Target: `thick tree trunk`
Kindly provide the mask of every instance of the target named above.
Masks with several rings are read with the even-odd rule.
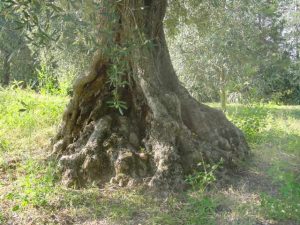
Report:
[[[4,86],[8,86],[10,82],[10,71],[11,73],[9,58],[10,58],[10,54],[6,53],[4,57],[3,66],[3,74],[2,83]]]
[[[217,162],[223,157],[226,168],[233,168],[247,156],[249,149],[241,131],[228,121],[222,112],[199,103],[189,95],[188,91],[180,85],[172,66],[163,30],[163,20],[168,0],[123,0],[108,8],[103,5],[102,12],[113,11],[117,17],[116,24],[110,23],[107,14],[101,14],[101,21],[102,29],[113,30],[113,38],[102,37],[99,42],[104,49],[116,46],[121,50],[130,44],[132,50],[121,59],[130,65],[123,74],[123,78],[130,84],[118,90],[122,101],[126,101],[127,107],[123,116],[116,110],[108,106],[107,101],[111,99],[114,90],[108,83],[110,70],[114,62],[112,55],[103,50],[99,50],[89,73],[78,78],[74,85],[74,94],[64,114],[63,121],[53,146],[53,154],[59,157],[65,183],[69,185],[82,185],[90,181],[97,181],[101,184],[108,181],[122,185],[132,185],[136,182],[146,183],[150,186],[172,189],[182,187],[185,174],[191,173],[198,163],[204,160],[208,162]]]

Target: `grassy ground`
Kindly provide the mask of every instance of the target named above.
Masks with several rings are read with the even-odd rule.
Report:
[[[228,115],[246,134],[252,149],[252,155],[250,159],[235,176],[228,177],[227,184],[221,186],[216,183],[208,190],[202,191],[207,183],[200,179],[204,177],[213,180],[213,174],[199,172],[192,176],[189,180],[193,187],[190,191],[165,197],[157,197],[153,194],[147,193],[141,188],[133,190],[121,189],[108,185],[105,189],[100,190],[92,185],[86,189],[80,190],[68,189],[60,185],[55,161],[46,160],[50,152],[46,149],[50,139],[55,133],[63,110],[68,100],[62,97],[39,95],[33,92],[16,89],[14,90],[0,90],[0,224],[126,224],[130,225],[139,224],[202,224],[206,225],[213,224],[300,224],[300,169],[299,165],[300,157],[300,106],[276,106],[272,105],[252,106],[233,105],[229,106]]]

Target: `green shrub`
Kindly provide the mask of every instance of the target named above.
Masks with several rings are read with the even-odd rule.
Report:
[[[39,90],[42,94],[58,94],[59,92],[59,88],[57,78],[47,70],[47,66],[45,65],[41,65],[41,68],[36,70],[37,74]]]
[[[38,81],[38,90],[41,94],[46,95],[57,95],[66,96],[70,94],[72,87],[72,83],[74,79],[75,76],[73,72],[71,71],[66,72],[62,75],[58,76],[53,73],[50,69],[48,69],[47,65],[43,64],[42,64],[40,69],[36,69]]]
[[[228,114],[229,119],[239,128],[243,131],[246,136],[247,140],[251,142],[258,142],[260,139],[260,135],[261,131],[265,128],[268,122],[267,117],[268,119],[268,112],[267,108],[264,107],[259,105],[254,105],[256,106],[241,107],[237,107],[235,111],[230,111]]]

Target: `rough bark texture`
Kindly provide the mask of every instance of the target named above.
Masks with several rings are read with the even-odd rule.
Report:
[[[185,174],[191,173],[197,164],[203,160],[207,162],[217,162],[223,157],[226,168],[233,168],[247,156],[249,150],[242,132],[228,121],[222,112],[199,103],[189,95],[188,91],[180,84],[172,66],[163,30],[163,20],[168,0],[123,0],[116,4],[113,10],[119,18],[117,24],[110,24],[105,16],[100,16],[102,29],[109,29],[114,30],[114,43],[120,46],[129,42],[137,44],[125,59],[130,65],[125,78],[130,84],[119,91],[123,100],[127,102],[128,108],[123,116],[106,104],[111,97],[112,88],[107,84],[108,69],[111,65],[111,60],[105,51],[99,50],[89,73],[78,78],[74,85],[74,94],[64,114],[63,122],[53,145],[53,153],[59,157],[64,181],[67,185],[76,185],[81,186],[90,181],[98,181],[100,185],[109,181],[123,186],[128,185],[133,185],[138,182],[146,183],[150,186],[169,189],[176,189],[182,187]],[[98,42],[105,48],[108,44],[109,40],[103,36]],[[151,40],[152,46],[145,45],[145,40]],[[109,11],[103,5],[102,12]]]

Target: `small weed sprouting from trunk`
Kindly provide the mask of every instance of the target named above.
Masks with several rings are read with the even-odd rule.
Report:
[[[188,220],[188,224],[200,224],[211,225],[216,224],[215,216],[216,212],[217,205],[211,197],[206,195],[205,191],[206,192],[209,186],[210,186],[217,181],[216,172],[221,169],[223,164],[222,158],[217,164],[211,164],[205,163],[203,159],[199,164],[198,162],[199,170],[190,175],[188,175],[185,181],[192,187],[192,191],[187,197],[187,202],[186,206],[183,210],[184,214],[190,215],[189,216]]]
[[[222,168],[223,161],[222,159],[217,163],[212,165],[204,162],[205,161],[198,163],[199,169],[199,171],[196,171],[192,174],[187,176],[186,181],[189,185],[191,185],[193,190],[202,193],[206,190],[208,186],[212,184],[217,180],[216,175],[217,170],[221,168]]]

